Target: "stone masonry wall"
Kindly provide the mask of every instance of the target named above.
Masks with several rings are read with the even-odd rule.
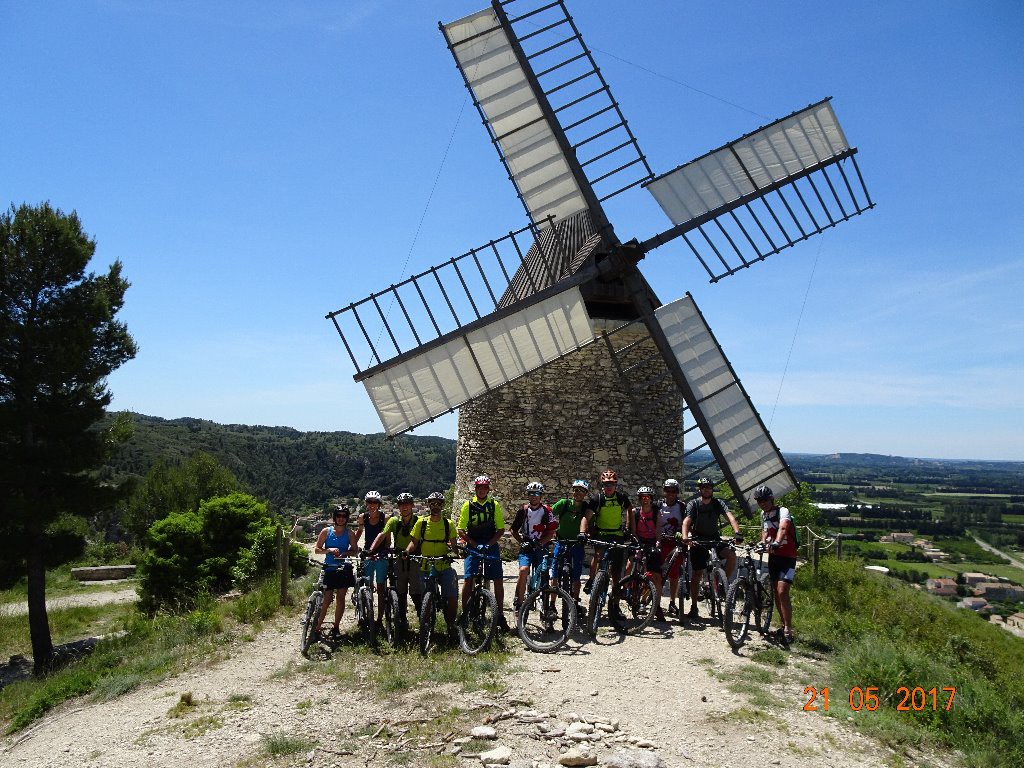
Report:
[[[631,376],[649,389],[642,403],[643,421],[636,415],[603,339],[460,408],[457,446],[455,508],[472,495],[472,480],[484,473],[492,477],[492,491],[509,511],[525,500],[525,484],[536,479],[545,484],[547,503],[567,495],[572,479],[587,478],[595,490],[600,471],[610,467],[619,473],[620,485],[634,500],[639,485],[660,486],[663,481],[643,424],[651,425],[655,445],[670,444],[659,451],[671,477],[682,476],[683,437],[671,438],[681,432],[683,401],[670,376],[654,380],[665,373],[665,366],[644,327],[639,324],[612,336],[617,350],[636,340],[643,340],[626,354],[623,366],[641,363]]]

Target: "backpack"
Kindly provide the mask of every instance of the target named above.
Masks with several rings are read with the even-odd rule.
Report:
[[[451,522],[446,516],[443,519],[445,530],[445,538],[442,540],[433,540],[425,538],[426,529],[426,525],[429,520],[429,516],[422,516],[415,522],[410,530],[410,535],[412,535],[417,525],[421,523],[423,524],[422,529],[423,536],[420,541],[423,541],[433,543],[445,543],[449,541],[451,537]]]

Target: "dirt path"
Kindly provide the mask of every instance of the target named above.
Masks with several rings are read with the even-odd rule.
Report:
[[[250,642],[237,641],[227,657],[105,703],[83,699],[68,703],[27,731],[0,741],[0,764],[6,766],[108,768],[154,768],[173,765],[221,767],[249,765],[360,766],[387,764],[389,734],[378,726],[408,719],[430,719],[453,705],[465,709],[496,705],[473,716],[479,725],[487,712],[516,711],[517,715],[496,723],[497,744],[510,748],[512,768],[558,765],[559,742],[540,735],[540,730],[569,726],[572,719],[618,721],[617,728],[594,743],[594,753],[603,758],[625,747],[667,766],[890,766],[893,752],[854,732],[846,721],[803,710],[803,685],[824,685],[817,661],[792,657],[786,669],[752,663],[750,652],[767,646],[757,640],[738,657],[730,652],[721,631],[704,622],[685,630],[677,624],[623,640],[608,633],[586,643],[581,636],[560,653],[545,655],[517,651],[506,674],[507,688],[499,697],[442,685],[385,700],[375,698],[365,683],[329,673],[332,666],[365,667],[365,657],[339,654],[310,668],[297,653],[297,612],[266,625]],[[451,737],[428,752],[413,752],[410,765],[481,766],[480,760],[451,754],[455,747]],[[305,738],[318,747],[275,760],[266,756],[266,739],[278,735]],[[195,703],[180,718],[169,713],[186,691]],[[649,740],[653,748],[639,749],[630,741]],[[453,737],[464,736],[470,724],[461,723]],[[507,646],[522,649],[517,636]]]

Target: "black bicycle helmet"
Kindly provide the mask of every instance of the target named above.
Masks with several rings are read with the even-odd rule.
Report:
[[[753,496],[755,500],[771,499],[774,497],[773,492],[767,485],[761,485],[755,489]]]

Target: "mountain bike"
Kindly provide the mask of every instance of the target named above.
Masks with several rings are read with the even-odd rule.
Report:
[[[517,614],[517,631],[529,649],[539,652],[552,652],[566,643],[576,625],[576,604],[570,593],[558,581],[551,583],[549,569],[544,567],[549,561],[550,552],[545,552],[540,564],[532,564],[527,593]],[[556,574],[561,573],[558,561],[562,561],[566,577],[571,581],[571,563],[570,550],[563,549],[556,561]]]
[[[613,592],[612,608],[609,612],[609,616],[617,630],[625,634],[638,634],[648,627],[653,620],[657,602],[656,587],[652,579],[646,573],[646,566],[650,555],[658,545],[638,543],[627,545],[631,555],[624,573],[619,580],[617,593]]]
[[[317,581],[307,600],[306,606],[301,622],[300,651],[303,655],[307,655],[309,649],[321,636],[319,620],[325,597],[324,581],[327,572],[339,570],[341,565],[328,566],[322,561],[308,558],[309,564],[320,569]],[[341,561],[348,558],[336,558]]]
[[[457,624],[461,650],[468,655],[475,655],[488,647],[496,631],[498,623],[498,607],[496,598],[492,591],[485,588],[484,559],[501,559],[481,552],[476,559],[476,571],[471,574],[464,574],[464,578],[472,578],[473,582],[470,595],[465,603]]]
[[[361,551],[358,556],[358,565],[356,577],[356,584],[352,597],[356,612],[357,620],[357,625],[362,635],[371,647],[376,645],[377,625],[374,613],[374,590],[375,586],[372,579],[367,575],[366,562],[370,560],[376,560],[378,556],[368,556],[365,551]]]
[[[703,569],[703,576],[698,588],[698,600],[707,601],[708,605],[709,616],[714,623],[722,626],[728,587],[728,578],[723,566],[723,561],[718,555],[718,548],[724,545],[733,546],[731,541],[723,539],[700,539],[690,538],[685,541],[707,548],[709,553],[708,565]],[[687,583],[692,570],[688,568]]]
[[[427,656],[434,643],[435,625],[439,605],[443,614],[444,598],[441,591],[437,565],[442,562],[446,562],[450,565],[453,561],[449,555],[436,556],[408,555],[409,560],[427,563],[428,569],[423,575],[424,591],[419,618],[418,643],[421,655]]]
[[[762,543],[745,547],[746,552],[741,565],[737,569],[737,578],[729,587],[726,600],[724,615],[725,634],[732,649],[738,651],[744,643],[748,635],[752,617],[754,627],[762,636],[768,633],[774,609],[774,595],[767,571],[763,568],[766,549]],[[759,562],[755,565],[752,555],[753,551],[759,555]]]
[[[638,571],[635,565],[613,585],[611,579],[609,554],[613,548],[632,553],[634,562],[642,549],[637,545],[597,540],[592,540],[595,546],[601,548],[598,571],[591,585],[587,619],[587,629],[590,635],[596,637],[602,611],[607,603],[609,620],[617,630],[626,634],[635,634],[647,627],[653,619],[654,584],[643,572],[642,563]],[[613,594],[608,594],[610,586]]]
[[[385,596],[382,627],[385,639],[390,645],[396,648],[400,647],[408,636],[409,628],[407,614],[397,588],[397,576],[396,569],[404,567],[413,567],[403,552],[390,551],[387,555],[389,562],[387,586]]]

